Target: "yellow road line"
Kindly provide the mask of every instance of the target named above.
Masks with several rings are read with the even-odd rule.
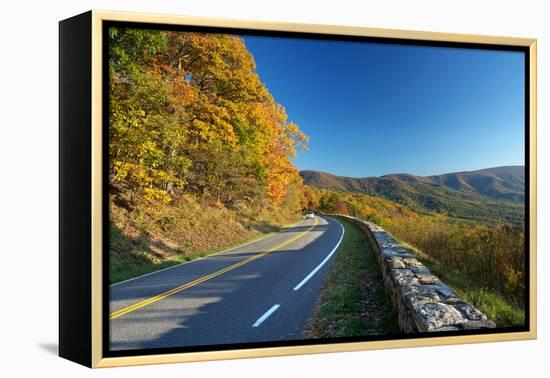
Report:
[[[318,219],[316,217],[313,225],[304,231],[270,249],[255,255],[217,271],[176,287],[165,292],[116,311],[110,314],[110,320],[112,320],[149,305],[160,300],[211,279],[249,263],[283,247],[293,242],[302,237],[318,224]]]

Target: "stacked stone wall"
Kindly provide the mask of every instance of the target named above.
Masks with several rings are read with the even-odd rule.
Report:
[[[366,234],[372,248],[377,255],[378,260],[383,276],[385,288],[399,317],[399,323],[402,330],[408,333],[465,330],[488,328],[494,328],[495,324],[487,318],[487,316],[461,298],[449,287],[436,276],[388,233],[378,225],[355,218],[345,217],[354,223]]]

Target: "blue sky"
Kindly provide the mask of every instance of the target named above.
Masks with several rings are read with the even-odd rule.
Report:
[[[310,150],[302,153],[294,160],[298,168],[319,170],[339,175],[362,177],[404,172],[419,175],[428,175],[506,165],[524,165],[524,66],[523,53],[498,51],[316,40],[244,36],[245,44],[254,57],[260,77],[278,102],[285,107],[290,120],[296,123],[310,138]]]

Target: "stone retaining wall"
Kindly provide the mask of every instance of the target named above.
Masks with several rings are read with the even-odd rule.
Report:
[[[376,254],[383,273],[384,283],[387,291],[399,316],[399,323],[402,330],[407,333],[418,332],[428,332],[477,329],[484,328],[494,328],[495,324],[473,306],[462,299],[450,288],[431,272],[400,244],[383,229],[375,224],[351,217],[344,217],[354,222],[367,236]]]

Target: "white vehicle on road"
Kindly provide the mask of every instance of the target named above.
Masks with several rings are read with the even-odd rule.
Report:
[[[312,211],[308,211],[305,216],[306,219],[314,219],[315,217],[315,213]]]

